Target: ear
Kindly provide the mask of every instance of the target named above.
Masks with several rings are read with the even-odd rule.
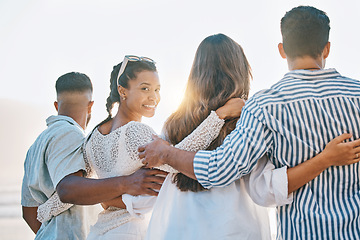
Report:
[[[278,49],[280,54],[283,59],[286,59],[287,58],[283,47],[283,43],[279,43],[278,45]]]
[[[92,113],[91,112],[92,107],[94,103],[94,101],[90,101],[88,105],[88,114]]]
[[[121,99],[124,97],[126,97],[126,88],[125,88],[122,86],[118,86],[118,92],[120,96],[120,100]]]
[[[58,110],[58,102],[56,101],[54,101],[54,105],[57,112]]]
[[[326,42],[328,43],[325,45],[322,55],[323,53],[323,58],[325,59],[329,56],[330,50],[330,42]]]

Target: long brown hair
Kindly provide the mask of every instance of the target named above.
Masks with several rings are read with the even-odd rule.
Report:
[[[247,99],[249,90],[251,76],[251,69],[241,46],[230,38],[223,34],[217,34],[205,38],[198,47],[188,80],[186,90],[182,102],[177,110],[165,122],[163,131],[167,140],[173,144],[177,144],[188,135],[209,115],[212,110],[215,110],[222,106],[231,98],[240,98]],[[204,188],[196,181],[178,172],[173,180],[181,191],[185,191],[189,190],[195,192],[204,190]],[[211,150],[221,145],[224,139],[234,128],[238,119],[227,120],[219,135],[211,144],[207,150]]]

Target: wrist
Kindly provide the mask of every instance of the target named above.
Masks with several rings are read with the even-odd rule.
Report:
[[[317,162],[320,169],[319,170],[323,171],[329,167],[333,165],[331,160],[331,156],[330,158],[326,153],[322,153],[317,156]]]
[[[225,112],[223,111],[223,107],[220,107],[220,108],[215,111],[215,112],[219,118],[225,120],[226,116]]]
[[[132,184],[128,181],[129,176],[118,176],[120,177],[115,177],[117,178],[116,185],[116,190],[117,190],[119,195],[121,195],[127,193],[129,189],[129,186]]]
[[[177,150],[176,148],[171,145],[167,145],[163,152],[163,159],[162,157],[163,161],[162,164],[166,164],[172,166],[173,164],[174,158],[172,157],[173,152]]]

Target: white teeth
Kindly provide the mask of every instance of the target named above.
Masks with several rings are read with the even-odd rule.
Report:
[[[146,107],[151,108],[155,108],[157,106],[153,105],[143,105]]]

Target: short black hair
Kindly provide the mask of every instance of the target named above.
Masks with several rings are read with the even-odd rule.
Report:
[[[287,12],[281,20],[281,32],[283,39],[283,45],[285,53],[289,58],[308,56],[315,58],[320,56],[329,39],[330,24],[330,20],[325,12],[310,6],[300,6],[294,8]]]
[[[82,92],[90,90],[91,92],[93,91],[93,87],[90,78],[85,74],[77,72],[71,72],[63,75],[58,78],[55,86],[57,94],[59,94],[65,92]]]

